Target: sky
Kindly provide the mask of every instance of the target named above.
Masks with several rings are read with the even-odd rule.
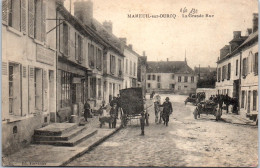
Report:
[[[101,23],[105,21],[112,21],[113,25],[113,34],[119,37],[127,37],[127,44],[132,44],[135,51],[141,55],[145,51],[148,61],[166,61],[167,57],[171,61],[182,61],[185,57],[185,50],[188,64],[190,67],[199,66],[203,67],[207,66],[216,67],[216,61],[219,56],[221,48],[225,45],[229,44],[233,37],[233,31],[242,31],[242,35],[246,35],[247,28],[252,28],[253,13],[258,13],[258,0],[92,0],[93,4],[93,17]],[[173,18],[129,18],[128,14],[147,14],[151,15],[170,14],[176,15],[175,19]],[[190,11],[195,11],[197,15],[204,15],[204,17],[190,17],[184,18],[182,15],[186,8],[188,10],[184,14],[188,15]],[[69,0],[65,0],[65,7],[69,8]],[[206,14],[214,15],[214,17],[205,17]],[[73,2],[78,0],[71,0],[73,15]]]

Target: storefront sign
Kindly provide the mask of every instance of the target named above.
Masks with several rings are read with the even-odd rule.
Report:
[[[55,57],[55,52],[40,45],[37,45],[36,52],[36,60],[39,62],[46,63],[44,64],[54,65]]]

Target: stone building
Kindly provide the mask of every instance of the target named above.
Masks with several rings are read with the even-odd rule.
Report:
[[[194,72],[188,65],[186,61],[187,60],[183,61],[158,61],[160,62],[152,61],[148,61],[147,63],[146,82],[146,86],[147,92],[153,92],[151,91],[160,92],[166,92],[166,93],[170,92],[178,94],[185,94],[194,93],[196,92],[197,78],[196,74]]]
[[[20,148],[29,144],[35,128],[36,129],[49,124],[51,116],[55,116],[56,112],[56,37],[56,31],[46,32],[56,26],[56,21],[46,20],[46,18],[56,18],[56,1],[30,0],[3,0],[2,3],[2,131],[2,144],[3,154],[9,154],[20,149]]]

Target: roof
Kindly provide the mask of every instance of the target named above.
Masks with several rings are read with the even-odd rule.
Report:
[[[217,61],[217,63],[220,63],[229,58],[230,58],[236,54],[240,51],[247,45],[248,45],[253,42],[258,42],[258,30],[250,34],[246,40],[237,48],[231,53],[226,56],[222,59]]]
[[[194,71],[189,67],[185,61],[152,61],[148,61],[147,64],[147,73],[179,73],[194,74]]]

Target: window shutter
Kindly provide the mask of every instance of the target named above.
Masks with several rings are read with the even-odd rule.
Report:
[[[26,12],[26,2],[28,1],[24,0],[21,0],[21,31],[24,33],[26,33],[26,28],[27,18],[26,15],[27,17]]]
[[[41,34],[41,38],[44,43],[46,39],[46,4],[43,0],[42,5],[42,14],[41,12],[42,16],[42,23]]]
[[[60,22],[59,27],[59,37],[60,35],[59,39],[60,38],[59,42],[60,40],[59,45],[59,49],[62,54],[64,50],[64,41],[63,43],[64,37],[63,39],[64,35],[63,37],[64,30],[63,32],[64,24],[62,23],[63,21],[64,20],[59,20],[59,24]]]
[[[8,15],[9,11],[8,10],[8,3],[10,3],[9,0],[2,0],[2,19],[3,23],[7,24],[8,22]]]
[[[29,0],[28,5],[28,33],[29,37],[35,38],[34,37],[34,25],[35,9],[35,5],[34,0]]]
[[[249,70],[249,65],[248,67],[249,62],[249,58],[246,58],[246,76],[248,74]]]
[[[78,61],[78,36],[76,32],[75,33],[75,60]]]
[[[13,1],[12,2],[12,21],[11,26],[17,30],[20,31],[21,29],[21,11],[20,13],[21,5],[21,0],[15,0]]]
[[[68,58],[70,55],[70,45],[71,47],[70,43],[71,45],[70,36],[70,27],[71,26],[67,25],[68,35],[67,33],[68,39],[68,47],[67,45],[68,49],[67,47],[68,51]]]
[[[29,94],[29,112],[30,114],[35,112],[35,93],[34,78],[34,67],[30,66],[28,67],[29,73],[29,78],[28,76],[29,84],[29,90],[28,88]]]
[[[46,111],[48,110],[48,99],[47,95],[49,94],[47,94],[48,88],[48,81],[47,76],[48,78],[47,71],[48,70],[43,70],[43,90],[44,88],[43,93],[43,100],[44,98],[43,103],[43,110]]]

